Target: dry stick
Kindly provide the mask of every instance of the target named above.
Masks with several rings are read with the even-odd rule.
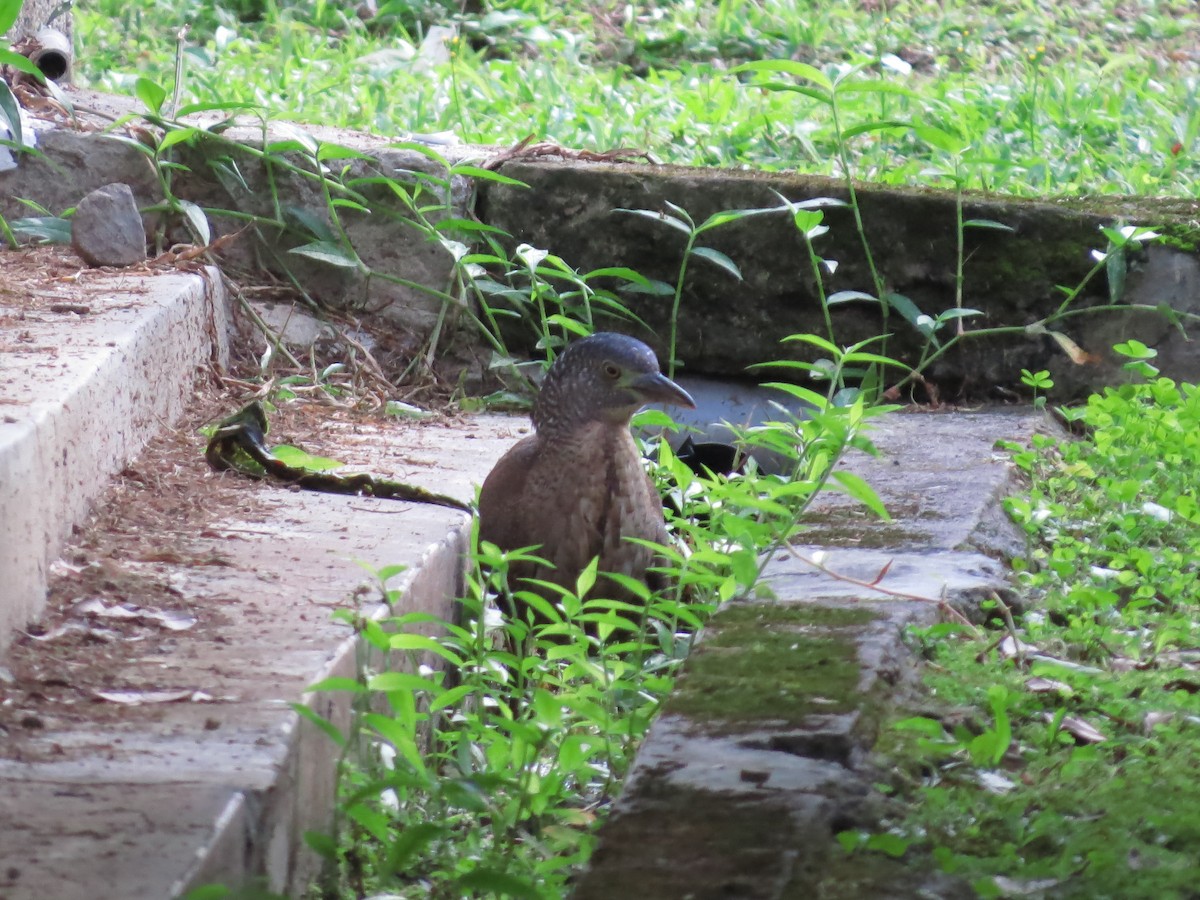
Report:
[[[239,303],[257,328],[267,337],[274,348],[274,352],[281,352],[295,368],[303,370],[304,366],[290,351],[283,342],[281,334],[276,334],[254,309],[239,288],[237,292]]]
[[[838,580],[880,593],[887,596],[936,604],[948,618],[964,626],[977,638],[982,637],[978,629],[960,613],[946,602],[944,590],[942,598],[936,599],[882,587],[877,582],[867,582],[842,573],[833,571],[821,563],[802,554],[789,544],[786,549],[793,557]],[[886,572],[890,562],[880,570],[880,577]]]
[[[1023,668],[1025,664],[1024,644],[1020,641],[1010,608],[1003,601],[997,592],[992,591],[991,595],[1001,611],[1008,633],[1014,643],[1014,657],[1018,666]]]

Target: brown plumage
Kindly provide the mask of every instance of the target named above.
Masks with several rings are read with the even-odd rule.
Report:
[[[521,564],[510,570],[510,584],[520,590],[522,578],[540,578],[573,590],[582,569],[598,555],[600,572],[618,572],[644,581],[655,556],[649,548],[624,540],[630,536],[665,544],[667,537],[661,500],[644,467],[628,426],[635,411],[649,402],[694,407],[691,397],[661,373],[653,350],[636,339],[612,333],[599,333],[571,344],[552,365],[535,404],[532,417],[536,433],[520,441],[497,463],[483,484],[479,501],[480,537],[507,551],[540,544],[536,553],[554,567]],[[596,595],[624,600],[626,594],[610,582],[597,584]]]

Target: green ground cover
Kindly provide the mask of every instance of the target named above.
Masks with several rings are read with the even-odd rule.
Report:
[[[673,163],[778,169],[837,174],[844,145],[860,178],[882,182],[945,183],[928,171],[952,169],[944,149],[931,146],[906,125],[929,123],[963,138],[966,187],[1023,194],[1131,193],[1193,196],[1200,171],[1197,53],[1200,15],[1190,0],[1080,0],[1076,2],[794,2],[735,0],[654,4],[503,2],[482,5],[393,0],[369,15],[368,5],[307,0],[281,5],[269,0],[232,0],[228,4],[100,1],[77,10],[81,80],[106,89],[127,89],[139,75],[170,85],[174,78],[177,31],[187,22],[183,99],[201,102],[232,101],[260,104],[276,117],[373,131],[388,136],[452,131],[466,141],[509,144],[529,135],[592,151],[631,146]],[[836,126],[830,104],[798,93],[749,89],[750,77],[729,71],[739,63],[762,59],[794,59],[845,77]],[[445,50],[445,61],[424,61],[421,47]],[[456,29],[447,44],[430,34],[435,25]],[[848,140],[846,130],[866,129]]]

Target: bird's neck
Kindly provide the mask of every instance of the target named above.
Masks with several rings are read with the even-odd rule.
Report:
[[[613,421],[595,418],[573,421],[566,421],[553,416],[539,422],[535,421],[535,427],[540,442],[546,446],[570,447],[574,448],[584,445],[601,448],[606,452],[618,446],[634,446],[633,438],[630,431],[628,419]]]
[[[543,391],[533,408],[533,426],[541,434],[567,434],[580,428],[596,425],[609,428],[622,428],[629,431],[629,422],[640,407],[613,407],[596,411],[587,399],[562,392],[557,396],[547,396]]]

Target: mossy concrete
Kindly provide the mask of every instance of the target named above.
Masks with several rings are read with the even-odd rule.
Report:
[[[969,414],[891,414],[871,434],[880,455],[853,454],[844,464],[871,483],[895,518],[883,525],[840,498],[822,498],[802,545],[767,562],[764,582],[775,597],[737,600],[720,609],[710,621],[639,754],[621,798],[600,833],[599,848],[573,894],[574,900],[642,896],[663,900],[691,898],[759,898],[972,897],[973,891],[912,851],[902,859],[844,851],[835,836],[844,831],[880,831],[889,802],[873,788],[882,774],[872,769],[872,752],[916,680],[919,664],[903,641],[906,628],[936,623],[950,607],[977,614],[981,601],[1010,593],[1004,557],[1020,540],[998,524],[1000,499],[1016,485],[1003,453],[993,449],[997,439],[1025,441],[1043,422],[1030,414],[978,412]]]
[[[500,169],[532,189],[491,183],[481,186],[478,213],[484,221],[510,232],[513,241],[551,250],[583,272],[617,264],[674,285],[686,240],[678,230],[620,209],[665,210],[676,203],[698,222],[722,210],[779,207],[777,193],[792,201],[849,198],[841,180],[793,174],[550,160],[515,160]],[[997,221],[1012,231],[972,227],[964,233],[964,306],[984,311],[969,327],[1025,326],[1054,312],[1064,298],[1058,287],[1079,285],[1094,263],[1091,251],[1106,249],[1100,226],[1126,222],[1171,227],[1175,245],[1134,256],[1125,287],[1128,300],[1197,312],[1200,272],[1193,241],[1200,210],[1198,202],[1078,198],[1049,201],[971,194],[964,199],[963,218]],[[827,332],[805,244],[784,214],[752,216],[703,234],[701,243],[725,253],[741,268],[742,281],[700,258],[690,261],[679,318],[679,347],[690,371],[742,375],[748,366],[775,359],[809,358],[817,351],[801,343],[779,344],[786,334]],[[1122,377],[1112,352],[1113,330],[1151,345],[1170,345],[1171,374],[1183,378],[1200,374],[1200,360],[1166,318],[1156,314],[1075,316],[1058,327],[1093,357],[1087,366],[1073,365],[1048,334],[1023,334],[963,343],[926,372],[947,395],[998,396],[994,391],[1018,388],[1021,368],[1051,370],[1061,395],[1073,395]],[[875,264],[890,291],[906,296],[931,317],[955,306],[957,244],[955,196],[949,191],[858,184],[856,190]],[[874,283],[849,208],[832,206],[823,211],[830,232],[817,240],[816,251],[839,265],[825,280],[826,293],[844,290],[874,292]],[[834,330],[843,345],[891,332],[887,351],[911,364],[918,361],[924,339],[894,311],[885,324],[877,303],[859,301],[833,307]],[[668,332],[671,303],[662,297],[632,294],[623,297],[659,343]],[[1109,302],[1104,274],[1091,281],[1073,306],[1083,308]]]
[[[684,716],[700,730],[715,728],[723,732],[752,729],[769,720],[780,728],[801,727],[811,715],[847,713],[857,705],[860,670],[856,659],[855,630],[876,617],[871,610],[809,606],[792,607],[770,603],[735,603],[721,610],[708,624],[706,639],[689,660],[687,671],[666,706],[666,713]],[[760,692],[762,672],[772,672],[772,690]]]
[[[261,160],[263,142],[296,148],[294,127],[273,124],[266,136],[254,122],[219,130],[221,143],[201,138],[172,148],[184,168],[174,171],[171,191],[180,199],[235,214],[213,218],[214,236],[238,234],[221,248],[222,261],[235,267],[269,270],[302,286],[311,298],[329,308],[396,325],[409,360],[437,328],[441,343],[482,356],[465,305],[469,299],[447,295],[454,263],[450,251],[416,227],[410,207],[381,182],[388,178],[413,192],[428,218],[473,218],[509,232],[511,249],[523,242],[554,252],[579,271],[622,265],[673,285],[685,243],[679,231],[620,209],[660,210],[677,203],[699,221],[720,210],[778,207],[778,193],[793,201],[848,198],[845,183],[818,176],[561,160],[509,160],[500,170],[528,187],[455,178],[441,161],[375,136],[313,126],[301,130],[316,140],[350,147],[364,156],[346,160],[345,180],[368,200],[370,214],[343,207],[338,219],[360,260],[337,265],[289,252],[313,239],[312,222],[333,230],[325,193],[315,181]],[[1079,285],[1106,243],[1099,226],[1130,222],[1158,226],[1170,242],[1132,256],[1123,297],[1130,302],[1200,315],[1200,256],[1196,252],[1200,201],[1108,198],[1045,201],[971,194],[964,197],[963,218],[997,220],[1012,231],[972,227],[965,232],[963,303],[984,313],[968,322],[971,328],[1023,327],[1056,311],[1064,296],[1058,287]],[[702,243],[726,254],[741,268],[741,281],[701,257],[691,260],[679,318],[679,355],[692,373],[745,376],[747,366],[777,359],[811,358],[813,347],[780,339],[793,333],[828,333],[806,247],[785,214],[751,216],[705,234]],[[1200,379],[1200,359],[1185,334],[1158,312],[1132,311],[1070,317],[1055,326],[1087,353],[1085,366],[1072,363],[1051,335],[1025,332],[961,343],[925,371],[943,397],[1010,398],[1021,394],[1020,369],[1051,371],[1059,397],[1075,396],[1125,377],[1111,344],[1132,337],[1158,349],[1165,373],[1182,380]],[[28,212],[18,199],[32,199],[56,213],[76,205],[89,190],[114,181],[129,183],[142,209],[163,204],[163,190],[152,163],[133,143],[146,135],[135,130],[120,140],[105,132],[112,122],[139,114],[135,100],[74,89],[67,94],[83,127],[78,131],[46,118],[34,120],[40,155],[23,154],[16,170],[0,174],[0,216],[17,217]],[[953,192],[861,184],[857,188],[868,241],[887,290],[908,297],[923,313],[934,316],[956,305],[957,204]],[[875,301],[837,304],[832,311],[834,330],[843,345],[891,333],[886,352],[913,365],[920,357],[924,339],[894,311],[886,323]],[[826,292],[876,290],[851,214],[844,206],[823,211],[830,231],[816,242],[819,254],[839,264],[825,280]],[[672,304],[665,298],[631,293],[621,298],[649,328],[642,336],[664,351]],[[495,148],[442,145],[430,147],[447,162],[486,161]],[[1110,302],[1103,273],[1073,301],[1082,310]],[[535,339],[529,323],[510,324],[509,347],[515,352]],[[206,111],[185,120],[202,130],[217,125],[224,114]],[[602,326],[636,330],[636,319],[601,320]],[[292,149],[281,157],[308,170],[305,154]],[[167,243],[192,238],[176,228],[167,234]],[[792,378],[795,370],[754,373]],[[247,215],[262,217],[244,230]],[[284,209],[284,224],[269,224]]]
[[[302,286],[308,296],[328,309],[362,314],[367,309],[401,332],[413,354],[438,323],[446,300],[436,295],[449,284],[454,261],[449,251],[412,226],[415,218],[407,204],[380,181],[390,179],[413,195],[429,219],[469,216],[471,186],[467,178],[451,177],[446,165],[415,150],[394,148],[387,138],[321,126],[273,124],[265,132],[251,116],[232,127],[215,127],[213,140],[202,133],[225,119],[225,112],[205,112],[186,117],[183,123],[201,130],[195,141],[176,145],[171,187],[174,196],[212,210],[231,210],[236,216],[209,216],[213,239],[230,235],[218,254],[226,268],[273,272],[284,281]],[[165,194],[152,162],[134,143],[147,134],[118,127],[116,136],[107,133],[114,120],[135,119],[143,111],[135,99],[76,88],[65,89],[81,126],[69,128],[50,118],[32,119],[39,154],[22,154],[17,169],[0,173],[0,215],[10,219],[29,214],[23,200],[35,201],[56,214],[76,205],[87,192],[114,181],[129,184],[141,209],[163,205]],[[299,147],[298,134],[312,141],[350,147],[363,157],[345,160],[344,180],[367,199],[371,212],[339,209],[339,223],[363,264],[337,265],[289,252],[316,239],[306,222],[336,233],[321,182],[261,158],[264,143],[277,147],[277,157],[305,172],[314,170],[311,155],[285,146]],[[451,164],[466,155],[477,158],[483,150],[460,145],[435,148]],[[176,223],[167,223],[166,246],[194,238]],[[143,216],[149,231],[163,224],[156,213]],[[279,209],[285,221],[274,225]],[[247,215],[259,217],[249,228]],[[451,314],[447,330],[458,320]]]

